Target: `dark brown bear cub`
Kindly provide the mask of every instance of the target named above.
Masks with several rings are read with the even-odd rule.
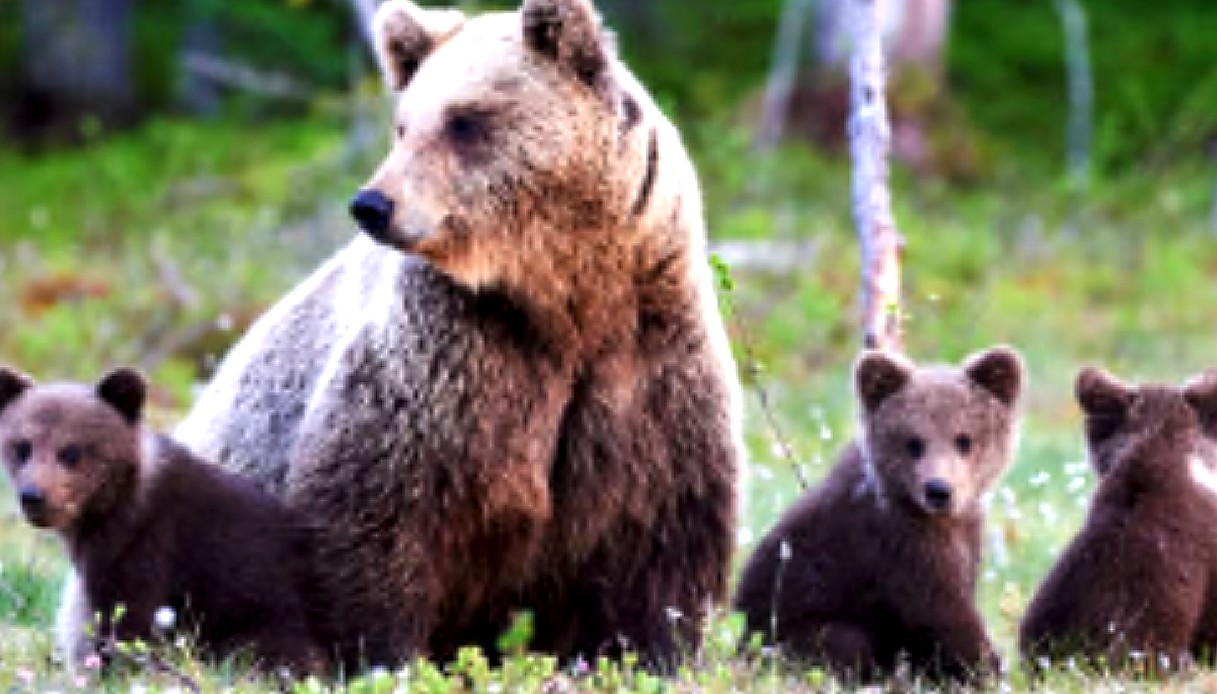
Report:
[[[1077,378],[1076,396],[1084,413],[1088,454],[1100,478],[1085,524],[1038,590],[1027,611],[1020,629],[1020,651],[1035,669],[1070,656],[1090,667],[1152,674],[1178,669],[1200,659],[1210,662],[1217,651],[1217,371],[1209,372],[1181,388],[1152,385],[1131,387],[1094,368],[1083,370]]]
[[[918,367],[900,357],[880,352],[865,352],[854,367],[855,389],[860,402],[862,430],[822,483],[797,502],[763,540],[745,568],[735,600],[751,632],[759,632],[796,663],[821,665],[846,680],[871,680],[891,673],[906,659],[914,675],[940,680],[967,680],[992,672],[999,663],[975,605],[983,516],[981,497],[994,483],[1011,459],[1016,431],[1016,407],[1024,377],[1020,358],[1010,349],[997,348],[971,356],[960,368]]]
[[[194,636],[202,650],[216,656],[251,654],[262,668],[286,666],[298,672],[319,670],[323,659],[308,625],[296,567],[300,540],[279,503],[252,485],[203,462],[166,437],[147,431],[141,424],[146,385],[140,373],[127,369],[114,370],[92,387],[78,384],[35,385],[26,375],[0,367],[0,452],[29,523],[58,532],[64,538],[74,571],[61,613],[61,640],[73,662],[96,649],[105,652],[109,640],[152,640],[157,611],[173,610],[177,627]]]

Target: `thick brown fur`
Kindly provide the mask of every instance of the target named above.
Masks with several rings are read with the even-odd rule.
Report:
[[[1071,657],[1089,666],[1155,674],[1183,668],[1198,659],[1211,663],[1217,648],[1217,425],[1217,372],[1208,372],[1181,388],[1158,385],[1129,386],[1096,368],[1087,368],[1078,374],[1075,393],[1084,414],[1088,453],[1100,480],[1084,525],[1035,593],[1020,627],[1020,651],[1034,669]]]
[[[734,602],[745,615],[749,632],[759,632],[791,660],[822,665],[846,679],[867,681],[893,672],[903,656],[917,676],[961,680],[994,672],[998,661],[974,603],[983,521],[981,495],[990,489],[1011,458],[1016,434],[1016,404],[1022,387],[1023,369],[1017,354],[1001,347],[969,357],[960,369],[915,366],[902,358],[880,352],[864,352],[855,368],[855,385],[861,409],[862,434],[845,452],[823,482],[799,500],[761,542],[745,567]],[[950,488],[949,500],[932,502],[930,488]]]
[[[143,377],[130,369],[117,369],[92,386],[77,384],[35,385],[31,379],[8,368],[0,368],[0,452],[30,524],[56,531],[64,540],[75,572],[64,610],[68,633],[59,635],[69,658],[77,659],[92,651],[107,655],[112,641],[155,640],[164,633],[154,628],[154,615],[162,608],[172,609],[178,631],[196,637],[198,646],[214,658],[241,654],[265,669],[287,667],[298,673],[321,671],[324,655],[309,626],[301,588],[307,567],[299,566],[305,546],[281,504],[255,486],[202,461],[166,437],[146,431],[140,423],[145,391]]]
[[[318,527],[322,599],[331,614],[328,631],[348,666],[393,665],[420,654],[449,659],[463,643],[493,646],[518,610],[535,616],[533,647],[571,660],[638,650],[650,666],[667,669],[696,648],[708,607],[725,600],[734,534],[739,466],[738,384],[707,267],[699,185],[679,135],[620,61],[589,0],[526,0],[518,12],[486,14],[459,22],[401,0],[381,4],[378,22],[389,81],[400,88],[390,151],[366,187],[394,204],[392,222],[380,237],[357,239],[261,319],[234,349],[179,432],[190,445],[279,494]]]

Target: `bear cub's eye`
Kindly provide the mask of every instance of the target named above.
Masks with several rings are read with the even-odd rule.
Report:
[[[10,455],[14,463],[19,464],[23,464],[28,461],[32,454],[32,445],[30,441],[24,439],[20,439],[10,443]]]
[[[925,451],[925,443],[923,439],[914,436],[907,439],[905,443],[905,448],[907,453],[911,458],[918,459],[924,455]]]
[[[967,434],[961,434],[955,437],[955,445],[960,454],[966,455],[971,452],[973,445],[973,441],[971,436]]]
[[[57,456],[61,464],[65,467],[72,468],[79,464],[83,456],[81,447],[74,444],[66,446],[59,450]]]

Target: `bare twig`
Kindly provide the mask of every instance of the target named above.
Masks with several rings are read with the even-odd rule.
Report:
[[[851,69],[852,99],[849,133],[854,169],[853,182],[854,214],[861,251],[861,304],[864,346],[903,351],[902,321],[900,299],[900,259],[903,243],[892,215],[889,183],[890,129],[885,98],[885,70],[877,0],[855,0],[855,51]]]
[[[794,451],[793,447],[779,425],[767,391],[760,379],[761,369],[750,331],[744,322],[735,301],[734,285],[729,266],[719,257],[711,256],[710,261],[715,271],[720,289],[720,296],[728,318],[735,326],[743,356],[741,367],[747,377],[745,381],[756,395],[761,412],[783,459],[789,464],[802,490],[810,489],[810,483]]]

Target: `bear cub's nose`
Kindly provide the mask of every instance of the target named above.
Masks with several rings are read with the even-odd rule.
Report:
[[[19,501],[24,511],[28,513],[37,512],[44,510],[46,502],[46,498],[43,491],[34,487],[23,487],[19,492]]]
[[[933,510],[940,511],[945,510],[951,502],[952,492],[951,486],[944,480],[936,478],[926,483],[924,490],[925,498],[929,505]]]
[[[380,192],[370,189],[363,189],[358,192],[350,204],[350,213],[363,231],[367,233],[376,240],[383,242],[391,222],[394,209],[394,203]]]

